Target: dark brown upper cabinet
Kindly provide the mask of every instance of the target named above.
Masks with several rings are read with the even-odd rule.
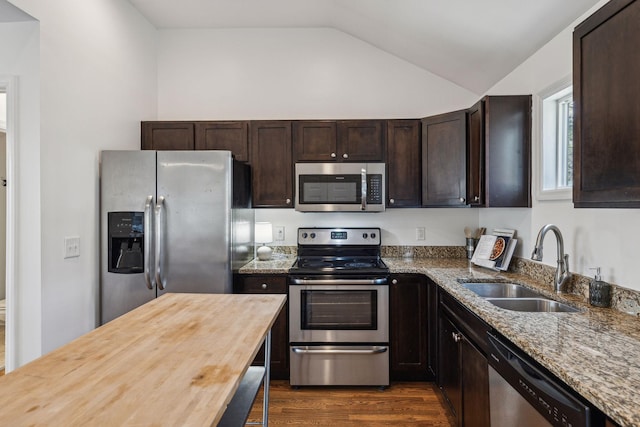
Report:
[[[420,137],[421,125],[420,120],[388,120],[387,125],[387,207],[391,208],[398,207],[421,207],[421,172]]]
[[[195,122],[195,150],[228,150],[232,152],[236,160],[244,162],[249,162],[248,126],[248,122],[244,121],[217,121],[213,122]]]
[[[516,95],[514,96],[486,96],[468,110],[467,190],[466,199],[471,206],[498,207],[531,207],[531,95]]]
[[[329,162],[337,160],[337,125],[335,121],[301,121],[293,123],[293,135],[294,161],[322,161]]]
[[[343,161],[357,161],[380,162],[385,161],[385,122],[382,120],[349,120],[349,121],[338,121],[338,150],[337,157]]]
[[[293,208],[293,174],[292,151],[292,126],[290,121],[252,121],[250,125],[251,139],[252,193],[254,207],[259,208],[271,207],[276,208]]]
[[[430,117],[422,119],[422,152],[422,205],[437,207],[466,207],[466,156],[467,144],[466,133],[467,129],[466,120],[466,110],[462,110]]]
[[[141,122],[141,148],[144,150],[194,150],[195,146],[195,127],[193,122]]]
[[[358,162],[362,161],[381,162],[385,160],[385,121],[380,120],[321,121],[304,121],[294,122],[293,129],[294,138],[293,145],[293,153],[294,162],[302,161],[317,162]]]
[[[640,121],[640,56],[638,52],[640,44],[640,1],[628,0],[611,0],[578,26],[573,33],[574,167],[573,201],[576,208],[640,208]]]

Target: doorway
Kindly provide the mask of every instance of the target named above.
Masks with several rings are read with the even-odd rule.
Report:
[[[6,223],[7,201],[6,187],[7,141],[7,102],[6,89],[0,87],[0,372],[4,373],[5,367],[5,345],[6,305]]]

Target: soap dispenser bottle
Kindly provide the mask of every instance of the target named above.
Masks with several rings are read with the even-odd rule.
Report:
[[[611,285],[601,280],[600,267],[595,268],[589,268],[593,270],[597,270],[595,276],[590,283],[589,288],[589,300],[591,305],[599,307],[610,307],[611,301]]]

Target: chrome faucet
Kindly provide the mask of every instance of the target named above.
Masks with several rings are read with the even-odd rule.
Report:
[[[557,293],[561,292],[561,288],[569,279],[571,275],[568,268],[568,254],[564,253],[563,237],[558,227],[552,224],[547,224],[541,228],[538,234],[533,252],[532,253],[531,260],[542,261],[543,253],[543,241],[546,234],[550,230],[554,232],[557,242],[557,267],[555,277],[554,289]]]

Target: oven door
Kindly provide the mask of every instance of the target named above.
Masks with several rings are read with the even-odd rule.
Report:
[[[289,289],[290,343],[295,344],[322,343],[348,343],[353,344],[372,343],[389,343],[389,287],[384,277],[377,279],[324,279],[320,280],[308,279],[292,279]]]

